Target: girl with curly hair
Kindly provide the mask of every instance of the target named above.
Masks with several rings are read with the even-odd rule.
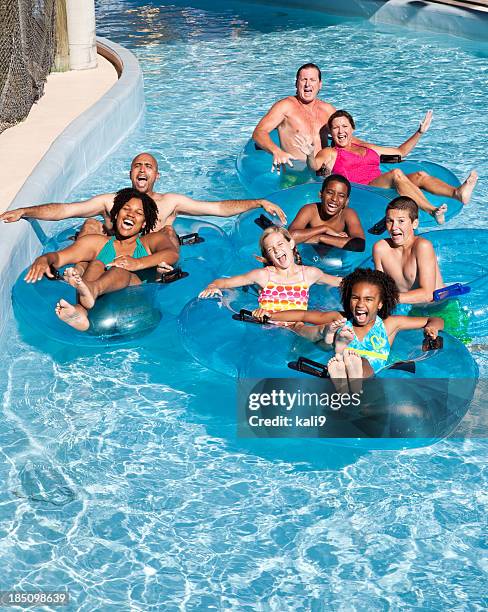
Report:
[[[398,290],[392,278],[383,272],[375,270],[359,268],[341,280],[340,289],[343,312],[300,311],[272,315],[272,319],[298,322],[295,329],[300,335],[334,348],[335,354],[328,362],[329,375],[336,386],[341,386],[348,381],[371,377],[386,365],[394,338],[399,331],[423,328],[425,337],[435,339],[444,326],[444,321],[438,317],[424,317],[392,316],[391,313],[398,302]],[[303,325],[311,322],[312,327]]]

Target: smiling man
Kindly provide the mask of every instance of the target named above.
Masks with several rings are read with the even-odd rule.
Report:
[[[320,202],[304,205],[290,225],[289,230],[296,243],[308,243],[321,244],[356,251],[365,251],[365,236],[360,220],[356,212],[348,207],[351,185],[348,179],[340,175],[332,174],[324,180],[320,193]]]
[[[273,158],[273,167],[278,170],[287,165],[293,169],[295,160],[303,162],[294,166],[299,170],[305,168],[306,157],[298,147],[294,139],[297,133],[302,134],[315,144],[315,154],[327,145],[328,132],[327,123],[330,116],[336,110],[334,106],[316,98],[322,86],[321,72],[318,66],[312,63],[303,64],[298,70],[296,77],[296,95],[287,97],[275,103],[267,113],[260,121],[253,132],[253,139],[259,147],[272,154]],[[278,129],[280,146],[275,145],[269,135],[274,129]]]
[[[151,197],[156,203],[158,210],[158,217],[155,231],[159,230],[168,225],[172,225],[176,217],[181,214],[190,215],[208,215],[228,217],[253,209],[261,207],[269,213],[278,217],[282,223],[286,223],[286,217],[281,208],[273,203],[263,199],[245,200],[201,201],[176,193],[158,193],[153,191],[154,185],[159,176],[157,161],[154,156],[148,153],[140,153],[131,162],[130,177],[133,188]],[[79,236],[95,233],[111,233],[113,229],[110,214],[114,201],[115,193],[106,193],[81,202],[69,203],[52,203],[10,210],[0,215],[0,220],[7,222],[15,222],[22,218],[32,218],[52,221],[76,217],[86,218],[102,215],[104,219],[103,226],[99,221],[90,219],[85,224]]]

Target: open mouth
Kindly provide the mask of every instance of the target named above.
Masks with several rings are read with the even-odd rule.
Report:
[[[122,221],[121,226],[125,229],[131,230],[134,226],[134,222],[130,219],[127,218]]]
[[[360,309],[356,309],[354,314],[356,319],[357,323],[362,324],[366,323],[368,315],[368,311]]]
[[[282,254],[276,255],[276,259],[278,263],[282,266],[284,266],[286,263],[286,254],[284,253]]]
[[[140,188],[145,188],[147,185],[147,177],[144,175],[139,175],[138,177],[137,175],[135,182],[137,187]]]

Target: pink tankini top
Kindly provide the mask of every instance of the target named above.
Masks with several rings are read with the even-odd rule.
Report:
[[[366,154],[361,156],[349,151],[337,147],[337,157],[331,172],[336,173],[346,177],[349,181],[367,185],[382,174],[379,167],[380,161],[379,155],[373,150],[369,148],[357,145],[366,150]]]

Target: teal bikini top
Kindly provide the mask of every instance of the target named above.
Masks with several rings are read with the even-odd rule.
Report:
[[[96,259],[102,262],[105,266],[113,262],[117,255],[115,251],[114,244],[115,236],[112,236],[106,243],[98,254]],[[136,240],[136,245],[132,257],[136,259],[144,257],[149,255],[149,254],[142,243],[138,237]]]
[[[390,351],[390,345],[387,332],[383,321],[378,315],[373,326],[361,342],[354,333],[354,338],[348,347],[352,349],[367,360],[371,366],[375,374],[386,365]],[[353,329],[352,323],[348,320],[344,326]]]

